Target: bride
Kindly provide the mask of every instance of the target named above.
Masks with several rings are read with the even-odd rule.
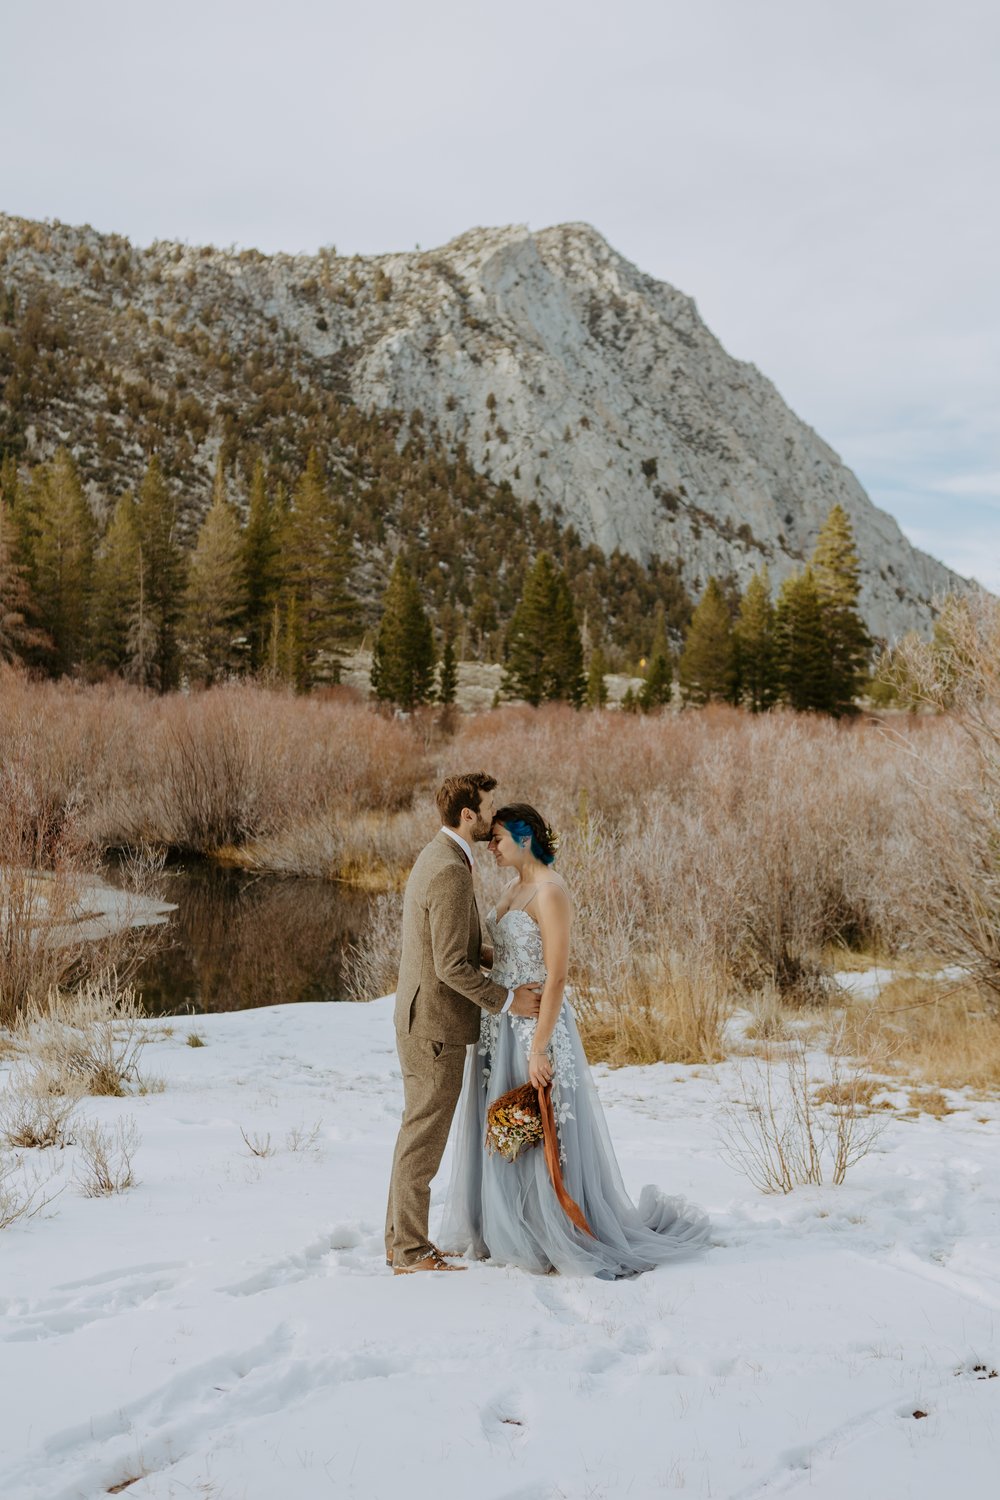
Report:
[[[489,846],[498,865],[517,874],[486,919],[493,950],[492,978],[501,984],[543,983],[539,1019],[483,1012],[478,1047],[470,1047],[455,1130],[456,1150],[440,1243],[452,1250],[542,1273],[551,1271],[616,1280],[692,1254],[708,1241],[708,1221],[702,1213],[652,1187],[643,1188],[637,1209],[625,1190],[573,1014],[565,999],[572,911],[568,888],[553,868],[555,838],[536,809],[526,804],[510,804],[496,812]],[[540,1090],[550,1087],[564,1188],[579,1207],[591,1234],[577,1228],[559,1202],[542,1149],[523,1150],[514,1160],[485,1151],[488,1107],[503,1094],[529,1082]]]

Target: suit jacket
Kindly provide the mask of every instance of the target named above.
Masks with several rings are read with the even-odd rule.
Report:
[[[480,973],[481,930],[471,873],[461,848],[442,830],[420,853],[410,873],[404,895],[401,962],[395,1002],[395,1027],[398,1032],[435,1041],[469,1044],[478,1040],[480,1024],[479,1008],[495,1014],[503,1010],[508,990]]]

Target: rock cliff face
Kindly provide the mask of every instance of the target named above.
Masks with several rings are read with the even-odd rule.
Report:
[[[587,225],[569,224],[534,233],[518,227],[472,230],[439,250],[373,257],[263,255],[159,242],[145,249],[89,229],[0,217],[0,324],[41,296],[45,319],[62,321],[50,354],[26,375],[16,347],[6,353],[22,408],[7,419],[29,461],[66,441],[98,484],[135,484],[150,436],[162,444],[171,423],[180,430],[174,469],[190,510],[203,506],[225,424],[248,422],[265,451],[277,451],[312,420],[313,397],[348,396],[363,407],[421,414],[479,470],[573,527],[603,549],[679,560],[689,589],[697,595],[709,574],[734,574],[742,585],[766,561],[775,586],[808,556],[826,514],[838,500],[853,520],[863,567],[862,609],[871,630],[883,638],[930,626],[933,598],[963,583],[943,565],[912,547],[825,442],[793,414],[756,367],[732,359],[701,321],[691,299],[638,271]]]
[[[379,258],[387,300],[367,305],[349,378],[357,401],[420,410],[466,447],[473,464],[563,517],[604,549],[679,558],[694,593],[710,574],[734,573],[742,584],[765,561],[776,585],[808,556],[829,508],[839,500],[853,521],[863,566],[862,608],[870,628],[883,638],[929,624],[932,598],[961,584],[945,566],[910,545],[891,516],[876,507],[834,451],[787,407],[774,387],[754,366],[731,358],[701,320],[691,299],[634,268],[587,225],[569,224],[533,234],[522,228],[471,231],[439,251]]]

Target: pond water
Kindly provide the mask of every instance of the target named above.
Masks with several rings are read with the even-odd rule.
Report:
[[[364,928],[371,897],[336,882],[294,877],[285,878],[217,867],[206,860],[169,864],[155,882],[157,894],[178,907],[170,916],[163,945],[143,964],[134,981],[150,1014],[226,1011],[301,1001],[336,1001],[345,999],[345,952]]]

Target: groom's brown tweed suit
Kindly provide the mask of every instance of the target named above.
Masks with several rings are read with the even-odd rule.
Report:
[[[433,1248],[427,1236],[431,1181],[438,1170],[462,1084],[467,1046],[479,1039],[480,1008],[495,1014],[503,1009],[508,991],[480,973],[481,930],[469,864],[460,846],[442,830],[420,854],[407,881],[404,898],[401,960],[395,1007],[395,1027],[404,1087],[404,1112],[394,1155],[386,1225],[386,1254],[395,1267],[410,1265],[430,1254]]]

